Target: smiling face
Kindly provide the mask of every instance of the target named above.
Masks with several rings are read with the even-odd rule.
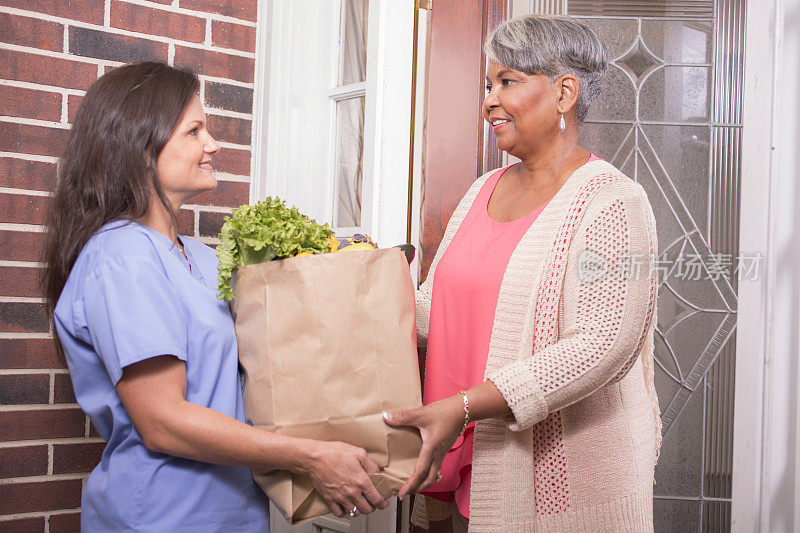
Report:
[[[483,103],[483,116],[491,125],[496,137],[498,148],[522,159],[530,153],[538,151],[538,146],[551,140],[559,133],[558,125],[559,117],[559,101],[562,95],[559,80],[554,82],[544,75],[531,75],[490,61],[486,72],[487,93]]]
[[[159,182],[166,196],[176,209],[189,199],[205,191],[212,190],[216,187],[216,179],[213,173],[212,156],[221,149],[208,131],[206,125],[206,118],[199,96],[193,96],[176,128],[158,156],[157,167]]]

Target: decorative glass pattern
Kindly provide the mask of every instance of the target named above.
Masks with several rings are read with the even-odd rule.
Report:
[[[617,16],[691,18],[700,18],[705,17],[709,18],[713,17],[714,0],[637,0],[619,1],[597,0],[567,0],[568,15],[577,16]]]
[[[758,258],[739,255],[738,238],[744,0],[638,1],[567,0],[547,12],[579,16],[600,35],[613,59],[603,92],[594,105],[581,132],[581,143],[625,172],[645,187],[657,220],[661,256],[658,264],[662,281],[659,292],[659,316],[656,339],[656,385],[662,409],[664,443],[656,474],[654,517],[656,531],[729,531],[730,525],[737,275],[757,275]]]

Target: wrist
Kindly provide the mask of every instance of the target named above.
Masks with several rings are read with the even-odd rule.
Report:
[[[308,475],[313,469],[313,464],[317,462],[320,456],[320,449],[319,442],[311,439],[296,439],[295,443],[290,444],[290,448],[294,451],[290,455],[288,470],[294,473]]]

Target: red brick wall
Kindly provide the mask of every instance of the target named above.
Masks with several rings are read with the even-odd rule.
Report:
[[[249,200],[256,12],[256,0],[0,0],[0,531],[78,531],[81,486],[101,454],[103,444],[74,400],[69,375],[56,358],[41,296],[36,287],[46,202],[54,183],[55,162],[78,105],[88,86],[108,67],[135,60],[160,60],[198,70],[211,131],[224,146],[215,162],[220,182],[216,190],[198,197],[180,211],[181,232],[213,245],[224,215],[232,208]]]

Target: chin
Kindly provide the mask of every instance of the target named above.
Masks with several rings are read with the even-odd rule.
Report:
[[[217,187],[218,182],[216,178],[212,176],[211,177],[204,185],[200,190],[200,192],[205,192],[213,190]]]

